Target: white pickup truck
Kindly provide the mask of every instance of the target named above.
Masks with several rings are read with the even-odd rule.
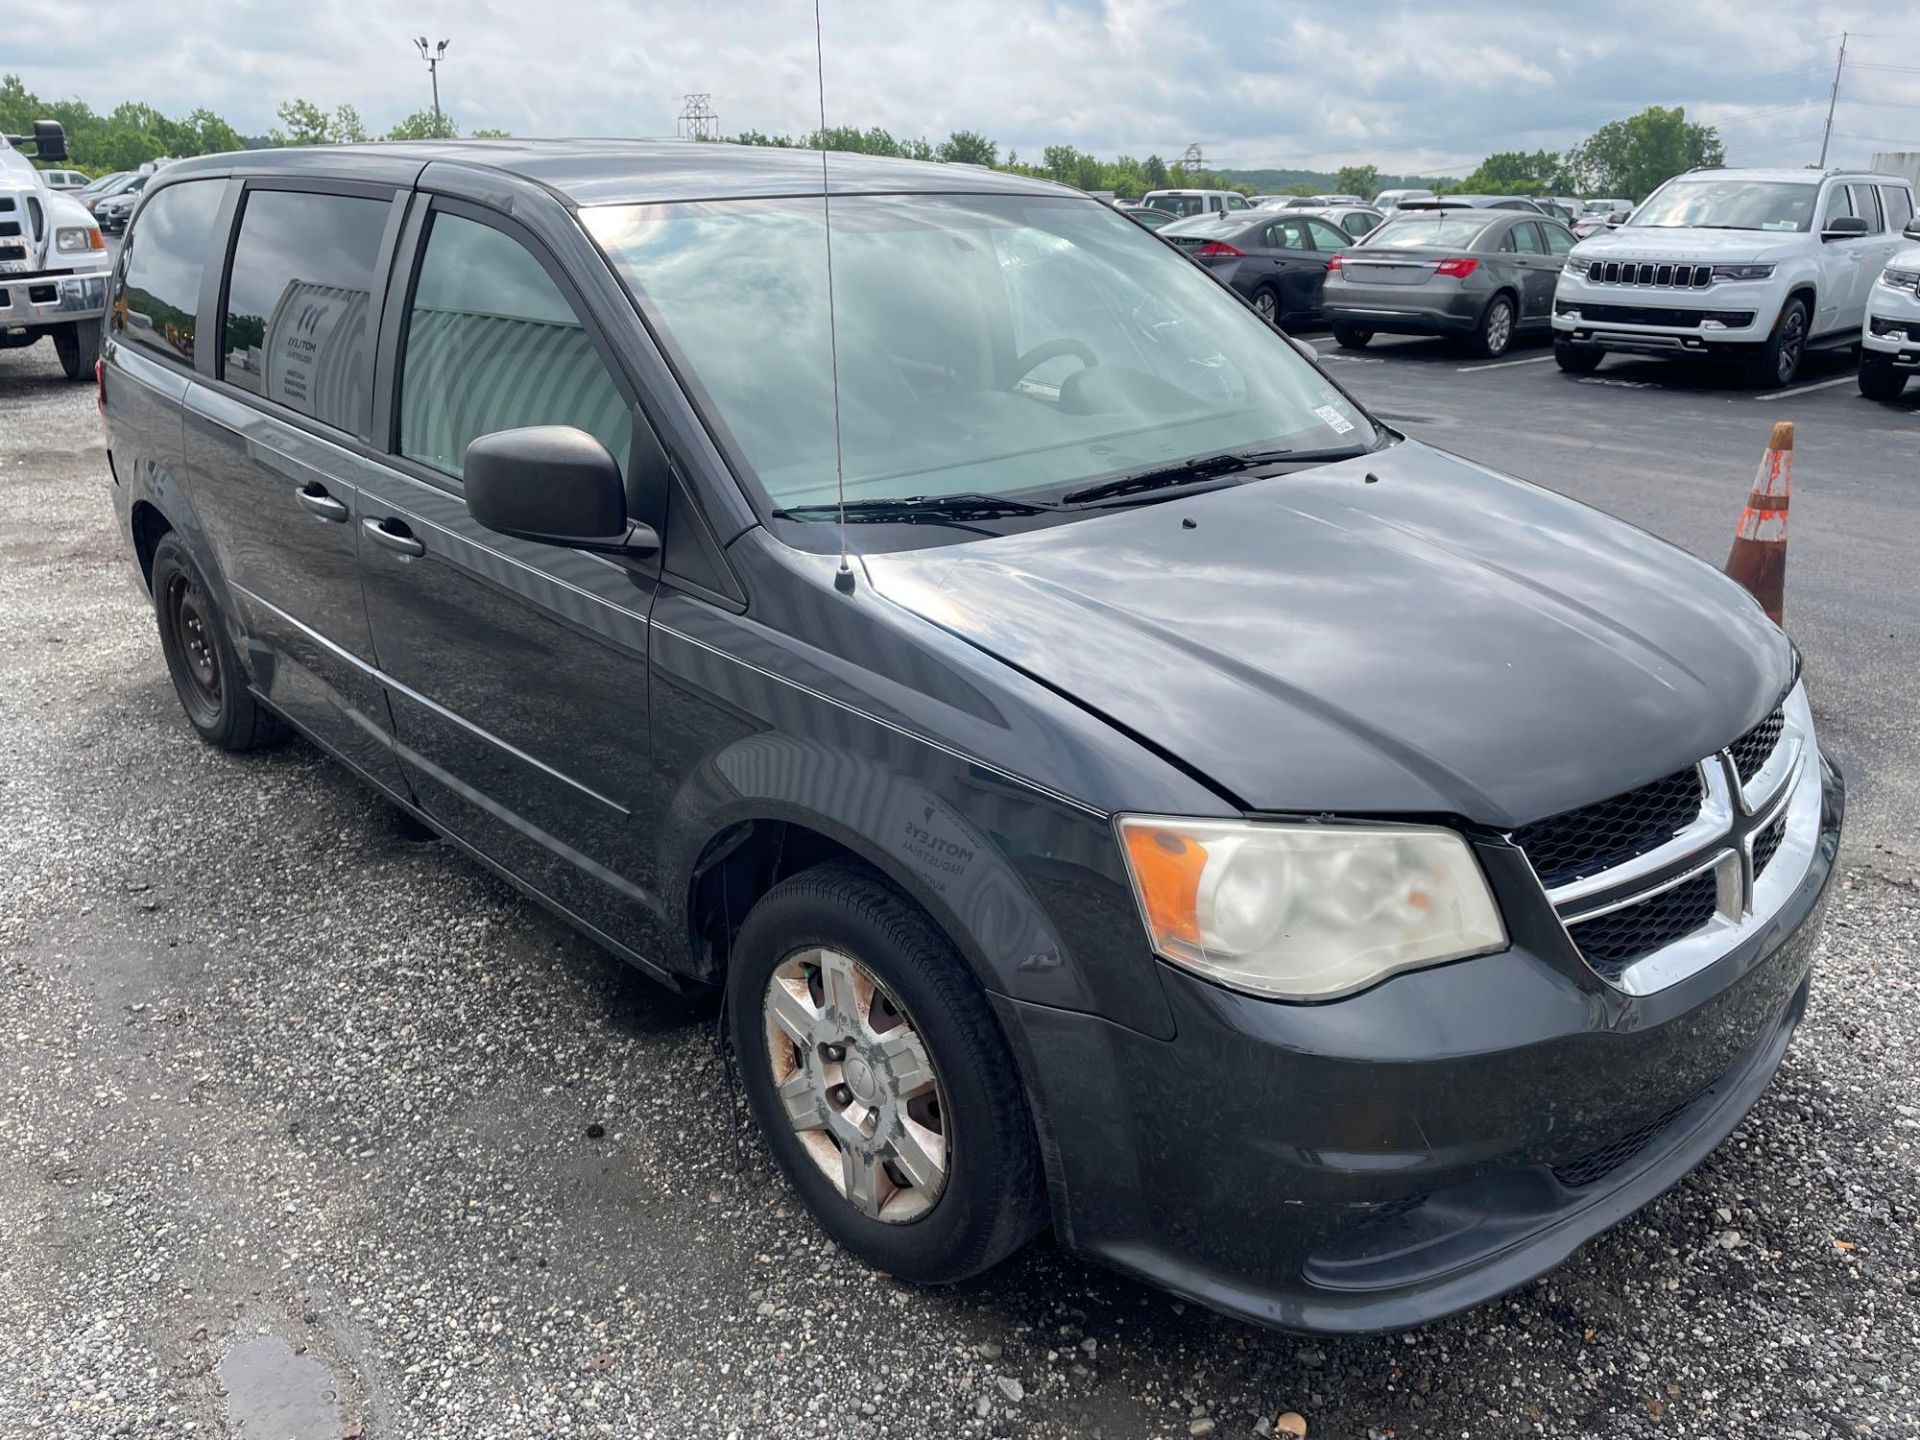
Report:
[[[63,129],[55,122],[37,122],[33,137],[0,136],[0,349],[24,347],[50,336],[68,380],[93,380],[101,345],[110,261],[99,226],[79,202],[48,187],[24,150],[31,148],[39,160],[62,160],[66,157]]]
[[[1695,356],[1739,361],[1756,384],[1769,387],[1791,383],[1808,349],[1858,346],[1869,295],[1914,214],[1913,188],[1904,177],[1845,170],[1703,170],[1684,173],[1663,184],[1617,228],[1578,243],[1558,280],[1554,308],[1555,356],[1563,370],[1587,374],[1611,351],[1676,357]]]

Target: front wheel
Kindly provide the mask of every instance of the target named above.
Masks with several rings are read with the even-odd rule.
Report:
[[[805,871],[778,884],[753,907],[739,933],[726,980],[731,1034],[749,1102],[779,1165],[828,1235],[867,1264],[910,1281],[945,1284],[977,1274],[1012,1254],[1044,1224],[1040,1164],[1028,1114],[1010,1050],[963,958],[925,912],[875,873],[838,861]]]
[[[1364,349],[1375,336],[1373,331],[1346,326],[1336,325],[1331,328],[1338,347],[1345,349]]]
[[[1557,339],[1554,345],[1554,358],[1559,369],[1565,372],[1578,375],[1589,374],[1596,370],[1604,357],[1604,351],[1598,346],[1584,345]]]
[[[1804,300],[1792,299],[1783,307],[1768,341],[1757,347],[1749,363],[1749,372],[1753,383],[1765,390],[1789,385],[1796,377],[1803,359],[1808,333],[1809,313]]]
[[[95,367],[101,353],[102,331],[100,320],[68,322],[55,328],[52,333],[56,351],[65,377],[74,382],[91,381],[96,378]]]
[[[1863,354],[1858,375],[1858,385],[1863,396],[1878,401],[1892,401],[1900,396],[1906,384],[1907,374],[1894,366],[1876,353]]]
[[[1496,295],[1486,308],[1471,338],[1470,347],[1473,353],[1484,358],[1496,358],[1504,354],[1510,346],[1514,331],[1515,313],[1513,302],[1507,295]]]

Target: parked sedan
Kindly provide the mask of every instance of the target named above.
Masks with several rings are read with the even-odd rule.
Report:
[[[103,232],[112,234],[124,231],[143,190],[152,177],[152,172],[133,175],[125,186],[99,200],[93,207],[93,213]]]
[[[1317,215],[1340,229],[1357,241],[1370,233],[1382,223],[1386,217],[1382,211],[1370,205],[1342,205],[1319,207],[1306,213]]]
[[[1120,207],[1120,212],[1144,228],[1156,232],[1176,222],[1178,217],[1171,213],[1154,207],[1140,206]]]
[[[1404,201],[1399,208],[1403,210],[1427,209],[1482,208],[1519,210],[1534,214],[1547,214],[1546,209],[1537,201],[1529,197],[1516,195],[1456,194]]]
[[[1318,214],[1269,210],[1248,215],[1196,217],[1165,227],[1160,233],[1237,291],[1263,318],[1282,326],[1319,323],[1322,282],[1335,255],[1353,243],[1353,237]]]
[[[1465,338],[1477,355],[1492,357],[1504,353],[1517,333],[1549,329],[1558,275],[1575,241],[1569,229],[1555,220],[1498,209],[1433,210],[1403,206],[1361,245],[1335,258],[1324,280],[1324,316],[1342,348],[1364,347],[1377,332]]]

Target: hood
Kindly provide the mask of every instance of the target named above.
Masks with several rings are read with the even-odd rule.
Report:
[[[1625,225],[1578,241],[1570,257],[1573,262],[1596,259],[1625,258],[1685,261],[1763,261],[1783,259],[1803,248],[1807,239],[1805,232],[1778,232]]]
[[[1789,686],[1794,660],[1786,639],[1745,592],[1710,567],[1647,533],[1572,501],[1411,441],[1369,457],[1021,534],[863,559],[878,593],[1034,676],[1169,755],[1246,808],[1265,811],[1445,815],[1507,829],[1665,775],[1728,744],[1769,710]]]

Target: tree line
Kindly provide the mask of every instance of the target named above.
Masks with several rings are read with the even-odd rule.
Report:
[[[726,138],[740,144],[816,149],[978,165],[1134,199],[1159,188],[1208,188],[1283,194],[1352,193],[1369,200],[1384,186],[1419,186],[1443,192],[1606,195],[1639,200],[1666,179],[1689,168],[1723,164],[1726,151],[1713,127],[1687,121],[1683,107],[1655,107],[1605,126],[1565,153],[1516,151],[1491,154],[1466,178],[1385,175],[1374,165],[1349,165],[1330,172],[1218,170],[1168,162],[1158,155],[1103,158],[1069,145],[1050,145],[1025,159],[976,130],[955,131],[936,143],[923,137],[898,138],[881,127],[836,126],[796,136],[749,130]],[[300,97],[277,108],[278,124],[265,136],[245,136],[204,107],[175,119],[144,103],[127,101],[102,114],[80,100],[47,101],[27,90],[18,75],[0,76],[0,133],[26,133],[35,119],[54,118],[66,128],[71,166],[96,174],[135,168],[150,161],[272,145],[310,145],[458,137],[458,127],[430,109],[416,110],[381,133],[370,131],[350,102],[329,109]],[[507,135],[502,129],[475,129],[473,138]]]

